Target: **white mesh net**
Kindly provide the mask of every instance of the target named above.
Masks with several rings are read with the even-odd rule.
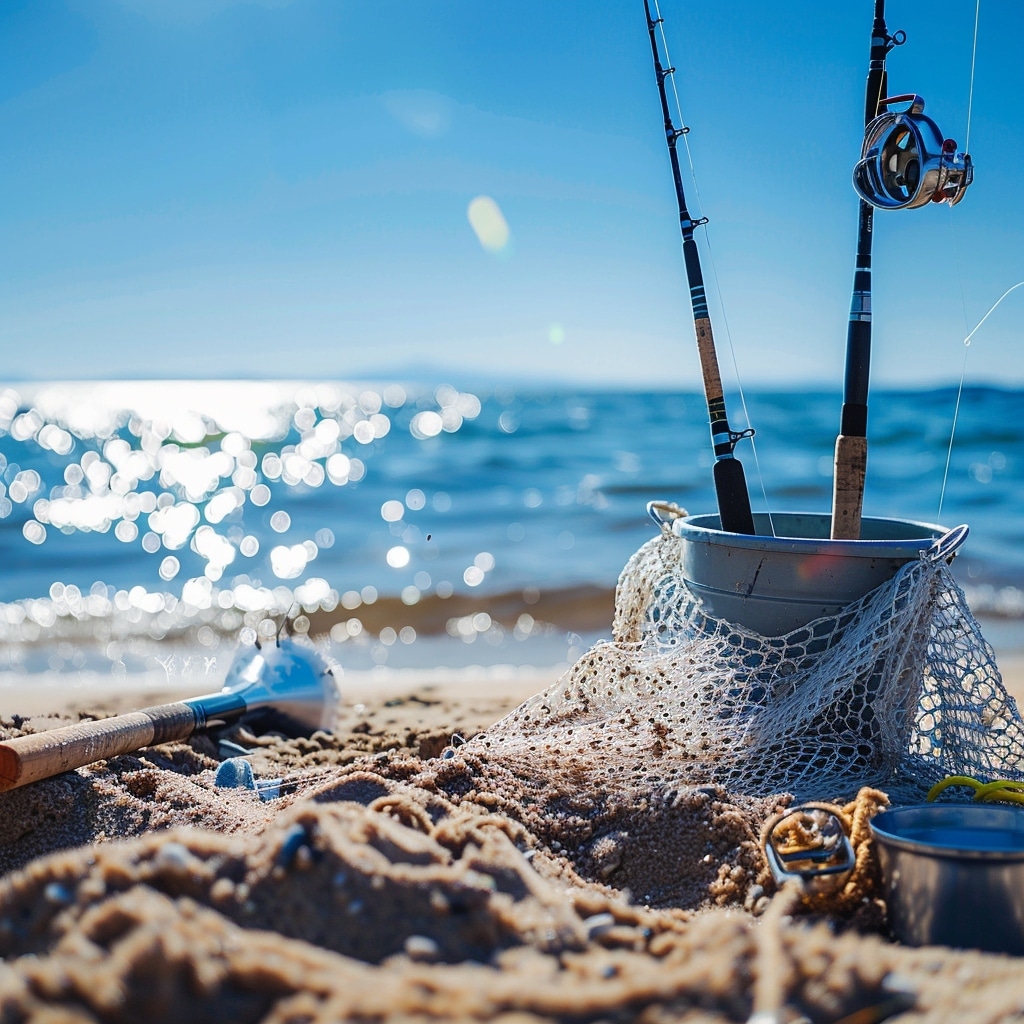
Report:
[[[596,645],[550,688],[527,701],[475,740],[493,758],[607,793],[717,784],[733,793],[757,797],[787,791],[800,800],[853,794],[862,786],[876,786],[901,799],[919,799],[933,783],[951,774],[1024,779],[1024,723],[1003,685],[993,654],[946,562],[966,531],[948,535],[885,583],[833,616],[820,618],[782,637],[768,637],[706,614],[684,580],[680,560],[683,541],[664,525],[661,533],[635,552],[619,577],[612,641]]]

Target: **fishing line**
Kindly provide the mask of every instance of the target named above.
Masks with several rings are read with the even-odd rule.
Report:
[[[708,257],[722,315],[722,319],[739,397],[745,420],[745,426],[749,427],[751,422],[725,307],[725,303],[718,276],[709,234],[705,223],[703,230]],[[775,536],[774,525],[763,474],[760,467],[756,444],[751,434],[750,442],[759,484],[765,504],[771,532]],[[686,153],[699,215],[703,218],[703,204],[686,130],[681,136]],[[659,29],[666,62],[669,67],[673,66],[658,0],[654,0],[655,13],[659,21]],[[670,80],[678,122],[682,126],[686,124],[682,114],[679,96],[674,74],[667,76]]]
[[[950,467],[955,435],[965,378],[969,344],[965,344],[960,378],[955,401],[946,460],[940,490],[936,522],[941,521],[944,498]],[[959,253],[952,208],[949,207],[949,222],[953,255],[957,281],[960,293],[964,324],[965,338],[970,330]]]
[[[960,258],[958,242],[955,230],[952,207],[949,207],[949,222],[951,238],[951,244],[957,281],[960,293],[965,333],[969,331],[969,324]]]
[[[941,522],[944,500],[950,468],[955,435],[964,385],[969,345],[965,343],[961,374],[956,397],[947,454],[940,492],[936,521]]]
[[[965,138],[964,152],[969,154],[969,148],[975,81],[976,57],[980,11],[980,0],[976,0],[976,4],[969,85],[968,107]],[[955,232],[952,211],[952,204],[949,208],[951,241],[963,309],[965,332],[969,327],[959,254],[959,249]]]
[[[954,414],[946,463],[940,494],[937,519],[941,517],[950,466],[955,433],[964,384],[967,358],[973,336],[988,319],[1005,298],[1018,288],[1024,287],[1024,279],[1008,288],[996,301],[971,331],[966,336],[963,341],[965,350],[962,372],[956,400]]]
[[[980,0],[976,0],[976,8],[972,51],[969,96],[968,105],[966,135],[964,150],[965,153],[969,153],[969,146],[975,77],[976,57],[979,19],[980,15]]]
[[[965,380],[967,360],[971,337],[1005,297],[1019,285],[1015,285],[1001,296],[976,327],[964,337],[964,353],[960,379],[957,391],[948,449],[938,504],[937,521],[941,521],[941,517],[950,468],[956,428]],[[980,14],[980,0],[976,0],[976,5],[972,48],[965,144],[964,152],[969,154],[969,147],[975,80],[977,45]],[[964,330],[968,330],[969,324],[958,245],[953,217],[952,205],[948,209],[952,248],[964,319]]]

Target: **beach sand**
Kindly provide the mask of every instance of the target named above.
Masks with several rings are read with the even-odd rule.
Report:
[[[204,735],[122,756],[0,795],[0,1018],[4,1021],[180,1021],[257,1022],[485,1020],[490,1021],[746,1021],[755,1010],[777,1013],[765,1021],[1010,1021],[1024,1014],[1024,965],[1018,958],[941,948],[911,949],[888,940],[876,878],[865,874],[853,905],[814,910],[774,892],[761,859],[758,829],[785,800],[742,800],[711,786],[672,794],[670,802],[644,801],[609,806],[587,820],[565,813],[566,833],[542,824],[527,795],[459,746],[550,683],[558,672],[536,669],[474,678],[472,674],[351,674],[342,680],[343,711],[337,731],[296,738],[237,727],[218,737]],[[7,737],[133,706],[128,695],[56,714],[0,718]],[[258,780],[280,780],[278,797],[265,800],[250,788],[218,788],[213,780],[219,764],[243,748]],[[1018,700],[1024,697],[1024,657],[1012,650],[999,659],[1005,682]],[[545,794],[571,807],[575,793]]]

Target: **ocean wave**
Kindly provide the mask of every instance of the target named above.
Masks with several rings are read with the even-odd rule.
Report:
[[[1024,591],[1014,586],[996,587],[992,585],[984,584],[979,586],[964,586],[964,591],[973,612],[979,616],[1012,620],[1024,619]]]
[[[112,594],[82,593],[71,587],[57,589],[51,597],[0,604],[0,649],[6,649],[9,663],[12,648],[35,645],[100,646],[138,639],[161,641],[184,640],[208,647],[218,646],[224,638],[273,637],[283,629],[315,636],[328,636],[337,644],[360,638],[389,644],[412,644],[418,637],[447,635],[456,639],[504,631],[521,638],[548,627],[567,632],[590,633],[610,630],[614,600],[614,590],[587,585],[543,590],[533,587],[499,593],[429,595],[409,605],[399,598],[369,594],[357,604],[343,605],[337,590],[308,586],[239,592],[204,587],[202,600],[185,601],[170,593],[149,592],[140,587]]]
[[[277,587],[272,590],[202,588],[202,599],[188,602],[169,592],[149,592],[140,587],[110,594],[82,593],[71,587],[56,589],[51,597],[0,603],[0,668],[18,661],[17,648],[62,646],[66,650],[59,660],[73,664],[75,648],[103,647],[138,640],[184,642],[211,649],[229,641],[274,637],[283,629],[343,644],[352,641],[408,646],[421,638],[446,636],[468,642],[487,635],[493,644],[506,636],[521,640],[543,630],[590,635],[610,635],[614,606],[614,588],[589,585],[544,588],[530,587],[494,593],[484,591],[450,596],[425,595],[412,603],[371,591],[355,602],[318,580],[296,588]],[[979,617],[1012,622],[1024,620],[1024,592],[1016,587],[966,586],[965,591],[970,607]]]

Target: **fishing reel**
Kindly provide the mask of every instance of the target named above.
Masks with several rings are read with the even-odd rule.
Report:
[[[880,209],[910,209],[924,206],[931,202],[957,205],[973,179],[973,164],[968,153],[960,153],[954,140],[944,138],[934,121],[923,113],[925,102],[921,96],[907,94],[880,100],[879,109],[900,102],[910,102],[908,109],[897,112],[885,110],[867,125],[860,159],[853,172],[853,183],[856,191],[866,202]]]

